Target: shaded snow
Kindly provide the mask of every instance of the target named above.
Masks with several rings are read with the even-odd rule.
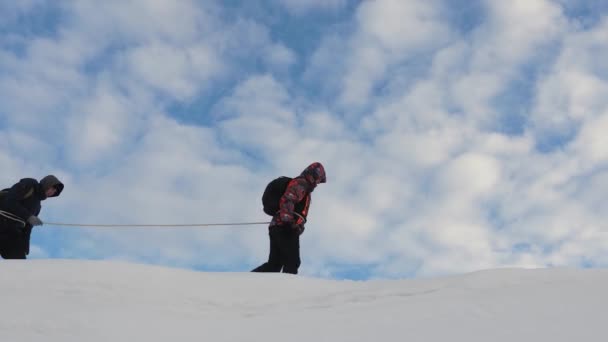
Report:
[[[38,341],[53,342],[78,341],[269,341],[311,342],[364,341],[464,341],[468,342],[531,341],[605,341],[608,328],[605,313],[607,304],[608,270],[575,270],[565,269],[531,270],[507,269],[486,271],[459,276],[430,279],[357,282],[324,280],[278,274],[226,273],[207,273],[114,262],[46,260],[0,261],[0,342]]]

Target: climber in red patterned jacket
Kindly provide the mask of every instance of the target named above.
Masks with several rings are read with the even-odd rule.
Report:
[[[269,226],[270,248],[269,257],[267,262],[256,268],[252,272],[282,272],[286,273],[297,274],[300,265],[299,236],[303,233],[312,193],[318,184],[326,182],[326,176],[324,168],[321,163],[315,162],[308,166],[300,175],[289,182],[285,191],[279,202],[279,210],[274,216]]]

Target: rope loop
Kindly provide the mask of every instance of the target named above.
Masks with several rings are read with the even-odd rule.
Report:
[[[2,216],[10,220],[20,223],[23,226],[21,227],[25,227],[26,223],[19,217],[9,212],[4,211],[0,210],[0,216]]]

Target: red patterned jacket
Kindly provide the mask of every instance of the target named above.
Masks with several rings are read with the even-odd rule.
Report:
[[[288,225],[298,227],[302,232],[308,213],[311,200],[311,194],[318,184],[327,182],[324,168],[321,163],[315,162],[310,165],[297,177],[291,180],[279,202],[279,210],[272,220],[270,226],[283,225]]]

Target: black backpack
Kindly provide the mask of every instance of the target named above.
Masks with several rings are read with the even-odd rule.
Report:
[[[282,176],[271,181],[266,187],[262,197],[263,208],[264,212],[268,215],[273,216],[279,211],[279,203],[280,199],[284,194],[288,184],[293,178]]]

